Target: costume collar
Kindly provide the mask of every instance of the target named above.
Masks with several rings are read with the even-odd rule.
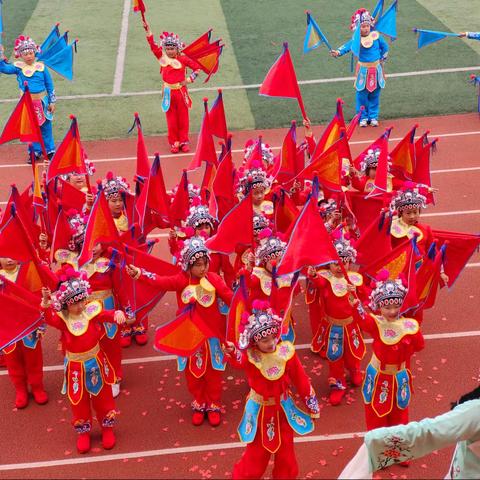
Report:
[[[159,60],[160,65],[162,68],[165,67],[170,66],[175,69],[179,69],[183,68],[183,64],[177,59],[179,58],[171,58],[166,55],[167,54],[162,54],[161,58]]]
[[[14,270],[8,270],[0,269],[0,275],[4,277],[8,280],[12,282],[16,282],[17,277],[19,272],[20,267],[18,264]]]
[[[423,233],[421,229],[416,226],[412,226],[408,225],[399,217],[392,219],[391,229],[390,230],[392,235],[396,238],[401,238],[406,237],[409,239],[413,238],[414,234],[418,233],[417,242],[423,240]]]
[[[76,336],[80,336],[84,334],[88,329],[89,321],[101,313],[102,309],[102,304],[98,301],[92,301],[86,305],[84,311],[80,315],[76,316],[69,315],[68,313],[56,312],[65,323],[69,332]]]
[[[79,254],[65,249],[59,249],[55,252],[54,256],[56,261],[61,264],[68,264],[72,266],[76,270],[78,270],[78,258]]]
[[[21,69],[24,76],[28,78],[32,77],[37,71],[39,72],[43,72],[45,68],[44,64],[42,62],[36,61],[31,65],[29,65],[24,62],[20,60],[14,62],[14,66]]]
[[[377,325],[379,335],[383,343],[387,345],[394,345],[398,343],[406,336],[416,334],[419,330],[419,323],[414,319],[402,317],[392,322],[388,321],[381,316],[371,314]]]
[[[329,270],[320,270],[319,275],[326,279],[330,284],[333,292],[335,296],[340,297],[344,297],[348,293],[347,287],[348,283],[344,277],[335,277],[333,273]],[[349,271],[347,273],[350,280],[353,285],[357,287],[363,284],[363,278],[361,274],[357,272]]]
[[[190,303],[192,298],[202,306],[206,308],[210,307],[214,303],[216,296],[216,289],[209,281],[206,277],[202,277],[198,284],[191,284],[184,288],[181,294],[181,299],[184,304]]]
[[[104,257],[99,257],[94,261],[90,262],[83,267],[86,270],[88,278],[92,276],[96,273],[105,273],[109,268],[110,261],[108,258]]]
[[[374,30],[369,33],[369,35],[365,36],[361,36],[360,40],[362,47],[366,48],[370,48],[373,44],[375,40],[378,40],[379,36],[379,32]]]
[[[247,350],[247,357],[250,363],[252,363],[261,373],[266,379],[272,381],[277,380],[283,376],[285,372],[286,363],[292,358],[295,352],[295,346],[290,342],[286,341],[282,341],[277,344],[275,352],[269,353],[264,353],[254,347]]]
[[[126,232],[128,229],[128,219],[125,214],[122,213],[118,218],[114,218],[114,222],[119,232]]]

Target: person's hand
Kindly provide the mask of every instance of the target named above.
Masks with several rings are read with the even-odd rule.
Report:
[[[222,345],[222,350],[225,354],[230,355],[235,351],[235,345],[234,343],[227,340]]]
[[[355,292],[356,291],[356,287],[355,286],[351,284],[347,284],[347,291],[351,292]]]
[[[177,239],[177,233],[174,229],[170,229],[169,234],[169,240],[174,241]]]
[[[48,111],[53,114],[55,112],[56,106],[54,103],[50,103],[48,107]]]
[[[41,305],[46,308],[47,307],[49,306],[51,299],[51,292],[50,288],[46,287],[42,287],[42,291],[41,289],[42,295],[42,300]]]
[[[445,284],[446,285],[448,285],[449,280],[449,276],[443,272],[442,273],[441,271],[440,276],[442,280]]]
[[[46,234],[42,232],[39,236],[39,243],[40,247],[42,250],[46,250],[48,247],[48,241],[47,243],[48,238]]]
[[[460,32],[459,35],[462,39],[463,38],[467,36],[467,32]]]
[[[114,321],[119,325],[121,325],[125,323],[126,322],[126,318],[124,312],[120,310],[116,310],[114,313]]]
[[[329,52],[331,56],[336,58],[336,57],[340,56],[340,52],[337,50],[330,50],[330,52]]]
[[[186,86],[187,82],[188,81],[184,80],[178,83],[182,86]]]
[[[130,264],[125,266],[126,271],[129,276],[135,280],[139,278],[141,274],[141,270],[137,267],[132,264]]]
[[[88,209],[91,209],[94,203],[94,196],[91,192],[87,192],[85,195],[86,201],[86,205]]]

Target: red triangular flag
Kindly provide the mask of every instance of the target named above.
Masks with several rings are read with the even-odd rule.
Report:
[[[299,164],[297,161],[296,128],[296,122],[292,120],[291,126],[284,138],[280,152],[277,161],[278,165],[275,172],[273,172],[273,177],[281,184],[285,183],[295,177],[300,171],[297,169]]]
[[[234,182],[234,177],[235,173],[232,156],[231,145],[231,137],[227,141],[224,152],[219,163],[212,187],[217,203],[217,212],[218,220],[221,221],[224,217],[235,205]]]
[[[216,234],[205,242],[207,247],[213,251],[228,254],[235,252],[237,245],[251,245],[253,241],[253,214],[252,197],[250,193],[222,219]]]
[[[240,325],[242,318],[242,314],[249,311],[249,305],[248,294],[244,275],[239,275],[238,284],[233,296],[228,313],[227,320],[227,328],[226,339],[238,345],[240,329]]]
[[[80,267],[92,260],[93,254],[93,249],[97,243],[109,244],[117,247],[121,246],[119,235],[103,191],[99,190],[88,220],[82,250],[78,258],[78,264]]]
[[[33,102],[27,85],[25,82],[24,92],[14,110],[7,121],[0,137],[0,144],[6,143],[13,140],[17,139],[23,142],[37,142],[41,144],[43,154],[47,159],[47,153],[44,144],[43,139],[34,109]]]
[[[170,217],[170,225],[172,229],[174,225],[175,226],[182,226],[182,221],[186,219],[189,209],[189,202],[188,181],[187,174],[186,170],[184,170],[176,192],[172,202],[171,202],[169,215]]]
[[[140,119],[138,113],[133,114],[135,117],[134,124],[137,128],[137,139],[136,162],[136,177],[142,181],[148,177],[150,170],[150,163],[141,125]]]
[[[316,195],[311,195],[300,213],[297,219],[285,251],[278,266],[277,274],[281,275],[299,271],[306,266],[318,266],[327,264],[334,261],[339,261],[339,257],[316,206],[317,200]]]
[[[210,162],[214,165],[217,165],[217,159],[214,141],[212,136],[212,132],[210,128],[207,99],[204,97],[204,114],[201,129],[198,138],[196,150],[188,169],[189,170],[193,170],[199,168],[201,165],[202,161]]]
[[[346,132],[346,127],[343,114],[343,110],[342,106],[344,102],[342,99],[338,98],[336,104],[336,111],[332,119],[325,129],[323,133],[316,146],[312,156],[317,157],[326,150],[332,145],[339,140],[342,130]],[[347,133],[347,140],[349,138]]]
[[[377,146],[380,150],[380,154],[378,159],[378,163],[376,171],[373,190],[368,193],[366,197],[370,198],[376,196],[385,194],[387,191],[387,183],[389,170],[388,155],[388,136],[385,131],[383,136],[379,140]]]
[[[415,134],[418,124],[416,124],[411,129],[399,143],[394,148],[390,154],[390,159],[392,167],[392,173],[398,178],[411,179],[415,168]]]
[[[296,75],[295,71],[288,47],[288,43],[283,43],[283,52],[272,66],[268,72],[260,87],[259,94],[262,95],[275,97],[296,98],[298,102],[304,119],[308,118],[306,113]]]
[[[292,228],[300,213],[293,200],[289,196],[284,189],[281,189],[274,194],[274,214],[275,230],[284,234]]]
[[[225,142],[227,142],[228,135],[228,131],[223,100],[222,90],[218,88],[218,95],[211,108],[209,112],[209,119],[211,134],[217,137],[224,139]]]
[[[431,141],[429,141],[427,136],[430,131],[426,131],[415,143],[415,169],[412,176],[412,181],[418,184],[422,184],[431,187],[430,160],[431,152],[435,150],[438,137]],[[427,199],[427,203],[435,204],[433,193],[428,191],[426,194]]]
[[[377,139],[360,153],[355,159],[353,163],[357,170],[361,170],[361,165],[363,161],[369,150],[375,150],[380,148],[384,148],[385,142],[385,137],[388,141],[393,127],[389,127],[382,133],[378,139]],[[387,145],[388,147],[388,142]],[[388,150],[387,153],[388,155]]]
[[[85,174],[88,183],[88,172],[85,163],[85,153],[81,141],[77,121],[75,116],[71,115],[71,124],[69,129],[61,143],[58,147],[49,165],[47,173],[47,183],[57,176],[74,172],[78,174]]]

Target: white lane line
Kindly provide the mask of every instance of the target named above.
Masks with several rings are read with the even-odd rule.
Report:
[[[114,81],[112,93],[113,96],[118,96],[121,92],[121,88],[123,79],[124,69],[127,41],[129,18],[130,8],[131,4],[131,0],[124,0],[122,19],[121,24],[121,28],[118,47],[117,53],[116,66],[114,76]]]
[[[102,455],[103,456],[86,456],[75,458],[56,460],[0,465],[0,471],[41,468],[93,463],[130,459],[183,454],[228,449],[245,448],[245,444],[241,442],[230,442],[228,443],[219,443],[181,447],[142,451]],[[363,437],[366,432],[351,432],[340,434],[311,435],[303,437],[294,437],[294,443],[309,443],[350,439]]]
[[[176,360],[178,356],[172,355],[164,355],[160,354],[155,356],[126,359],[122,359],[122,365],[129,365],[149,363],[154,363],[166,361]],[[478,331],[470,331],[434,334],[428,334],[424,335],[425,339],[430,340],[447,339],[456,338],[475,337],[480,336],[480,330]],[[63,371],[63,365],[52,365],[48,366],[43,366],[43,372]],[[310,344],[296,344],[296,350],[306,350],[310,349]],[[6,370],[0,370],[0,376],[5,376],[9,374]],[[372,339],[364,339],[366,344],[372,343]],[[480,264],[476,265],[480,266]]]
[[[98,163],[123,162],[136,160],[136,157],[131,156],[127,157],[90,158],[91,162]],[[466,136],[479,135],[480,131],[468,131],[464,132],[433,135],[435,134],[429,134],[429,138],[437,138]],[[466,167],[459,169],[431,170],[431,173],[438,173],[457,172],[479,170],[480,167]],[[161,159],[172,158],[176,158],[189,157],[193,156],[195,152],[188,152],[190,153],[167,154],[162,154]],[[0,164],[0,168],[27,168],[31,169],[31,165],[24,163],[19,164]],[[370,140],[352,141],[348,143],[351,145],[367,145],[372,143],[375,139],[368,139]],[[390,138],[390,142],[400,141],[403,137],[394,137]],[[231,153],[243,153],[245,149],[233,149]],[[281,146],[271,146],[271,150],[280,150]],[[219,154],[220,150],[215,152]],[[151,156],[149,157],[152,159],[155,157]],[[104,140],[107,142],[110,140]]]
[[[106,93],[71,95],[62,96],[56,97],[60,100],[68,100],[106,98],[137,96],[160,95],[161,90],[151,90],[145,91],[115,93],[110,94]],[[388,78],[396,78],[451,73],[463,72],[475,70],[479,70],[480,66],[472,66],[468,67],[450,68],[418,71],[401,72],[388,74]],[[240,85],[218,86],[190,88],[189,92],[196,92],[217,91],[219,87],[225,90],[245,90],[258,89],[262,84],[249,84],[245,85]],[[350,76],[348,77],[337,77],[321,79],[304,80],[298,81],[299,85],[306,85],[354,81],[356,77]],[[0,99],[0,103],[10,103],[17,102],[19,98],[11,98],[7,99]]]

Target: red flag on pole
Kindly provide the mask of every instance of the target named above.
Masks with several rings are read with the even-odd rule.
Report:
[[[235,205],[234,182],[234,168],[231,149],[231,138],[228,138],[226,143],[224,155],[221,157],[213,183],[212,187],[217,203],[217,212],[219,221],[221,221],[224,217]]]
[[[402,177],[406,179],[411,179],[412,176],[415,169],[415,134],[418,124],[415,124],[405,136],[394,148],[390,154],[392,167],[392,170],[396,177]]]
[[[296,130],[296,122],[292,120],[291,126],[284,138],[279,156],[276,158],[277,165],[274,165],[272,175],[281,184],[286,182],[292,179],[300,172],[299,168],[299,163],[297,159]]]
[[[181,226],[182,221],[186,219],[189,209],[189,202],[188,183],[187,172],[188,171],[184,170],[176,192],[172,202],[171,203],[169,211],[170,223],[170,227],[173,228],[173,226]]]
[[[365,156],[367,155],[369,150],[375,151],[377,149],[384,148],[385,144],[384,140],[389,138],[393,127],[389,127],[383,132],[379,138],[378,138],[371,144],[360,153],[355,159],[353,163],[357,170],[361,170],[361,165],[364,160]],[[388,147],[388,141],[387,143],[387,149]],[[387,153],[388,155],[388,150]]]
[[[415,169],[412,176],[412,181],[416,183],[426,185],[431,188],[430,160],[431,152],[435,150],[438,137],[431,141],[428,140],[428,135],[429,131],[426,131],[415,143],[415,156],[416,160],[415,165]],[[427,203],[435,204],[433,193],[428,191],[426,194],[427,199]]]
[[[238,284],[233,296],[228,313],[227,320],[227,328],[226,339],[238,345],[241,322],[243,313],[249,311],[249,307],[248,294],[244,275],[240,275],[238,282]]]
[[[204,161],[209,162],[216,166],[217,164],[217,160],[215,146],[209,121],[208,104],[208,99],[204,97],[204,114],[201,129],[198,138],[196,150],[188,169],[189,170],[194,170],[200,167],[203,160]]]
[[[135,117],[134,124],[137,128],[137,139],[136,162],[136,177],[142,182],[148,177],[150,170],[150,164],[147,149],[145,143],[143,132],[139,116],[137,112],[135,112],[134,117]]]
[[[338,98],[336,102],[336,111],[332,119],[325,129],[323,133],[316,146],[312,156],[317,157],[326,150],[337,141],[339,141],[342,130],[346,132],[346,127],[344,119],[343,110],[342,106],[344,102],[341,98]],[[349,138],[347,133],[347,140]]]
[[[103,191],[99,190],[87,223],[82,250],[78,258],[78,264],[80,267],[92,260],[93,254],[93,249],[97,243],[108,244],[123,248],[120,241],[119,235]]]
[[[76,117],[71,114],[71,124],[67,133],[61,143],[58,147],[49,165],[47,173],[47,183],[56,177],[63,174],[74,173],[86,175],[87,182],[88,184],[88,171],[85,164],[85,153],[81,141]]]
[[[47,159],[47,153],[44,144],[43,139],[34,109],[32,98],[26,82],[24,86],[25,89],[18,103],[9,118],[0,136],[0,144],[6,143],[13,140],[17,139],[22,142],[37,142],[41,144],[43,155]]]
[[[388,137],[389,133],[385,132],[379,140],[377,144],[377,148],[379,148],[380,152],[375,177],[373,190],[368,193],[366,197],[368,198],[380,195],[387,193],[387,185],[389,169],[388,158]]]
[[[212,135],[222,139],[227,143],[228,136],[228,132],[223,99],[222,89],[218,89],[218,95],[211,108],[209,112],[209,117],[210,127]]]
[[[290,56],[287,41],[283,45],[283,52],[269,70],[259,90],[259,94],[267,96],[289,98],[296,98],[302,113],[302,115],[305,120],[308,118],[306,113],[296,75],[293,63]]]

